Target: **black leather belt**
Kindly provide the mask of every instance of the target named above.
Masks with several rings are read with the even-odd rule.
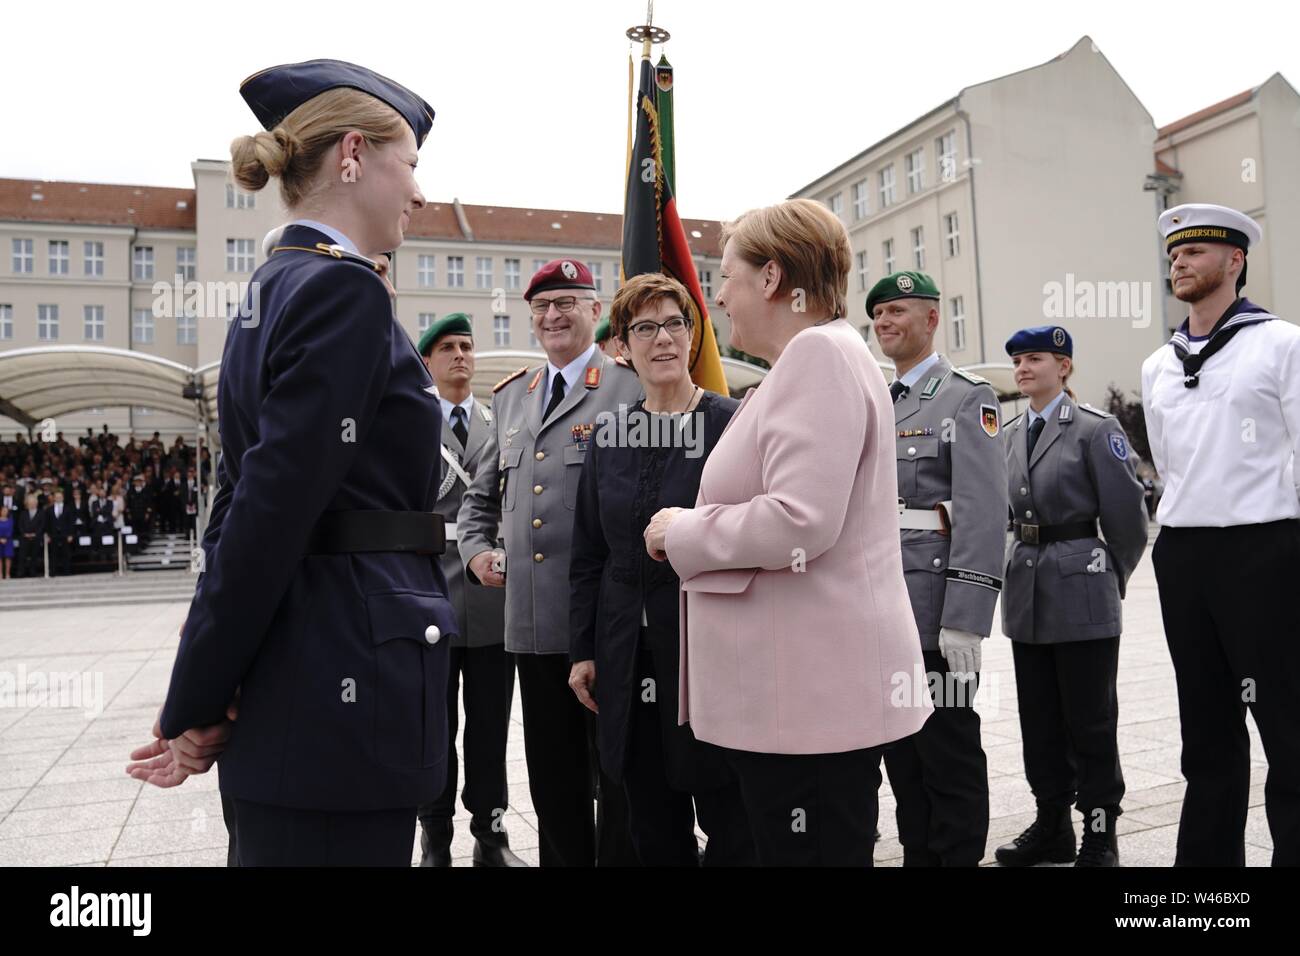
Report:
[[[1032,545],[1046,544],[1068,540],[1094,537],[1098,537],[1098,525],[1096,519],[1088,521],[1051,525],[1040,525],[1015,522],[1013,528],[1015,536],[1021,542]]]
[[[370,510],[325,512],[314,528],[308,541],[308,554],[331,554],[365,552],[408,552],[426,554],[443,554],[446,549],[444,518],[435,513]]]

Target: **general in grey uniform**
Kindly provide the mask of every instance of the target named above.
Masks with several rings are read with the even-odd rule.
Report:
[[[532,306],[534,330],[548,356],[548,363],[518,370],[495,387],[493,404],[494,430],[480,468],[464,498],[457,524],[460,551],[471,583],[500,583],[499,575],[488,569],[499,527],[504,542],[506,603],[506,649],[515,655],[521,693],[530,791],[538,814],[541,864],[591,866],[597,855],[591,795],[594,760],[588,749],[588,714],[569,688],[569,557],[574,514],[582,465],[600,413],[632,406],[643,394],[634,371],[600,352],[592,341],[600,306],[589,269],[575,258],[551,261],[534,275],[524,296]],[[635,859],[626,833],[625,810],[610,799],[603,809],[609,833],[601,833],[601,860]],[[602,790],[623,801],[621,790],[602,780]]]
[[[443,416],[441,439],[441,475],[434,511],[444,517],[449,548],[439,558],[461,629],[452,637],[448,690],[448,773],[445,788],[434,801],[419,808],[422,837],[422,866],[450,866],[458,769],[456,745],[461,680],[464,685],[464,786],[461,800],[471,815],[470,830],[474,837],[474,866],[525,866],[510,850],[503,820],[508,804],[506,752],[514,679],[514,660],[504,649],[504,594],[500,589],[468,585],[456,542],[456,521],[463,496],[486,455],[496,457],[489,445],[495,422],[488,408],[476,400],[469,386],[476,366],[470,316],[453,312],[432,323],[420,338],[417,348],[434,379]]]
[[[1003,429],[1014,536],[1008,554],[1002,607],[1004,632],[1012,641],[1026,774],[1037,803],[1037,820],[1013,842],[997,849],[999,863],[1018,866],[1075,860],[1076,848],[1069,807],[1074,803],[1084,816],[1084,835],[1076,853],[1078,866],[1115,866],[1118,861],[1115,826],[1125,788],[1118,755],[1116,683],[1122,600],[1128,579],[1144,551],[1148,533],[1143,491],[1125,433],[1114,416],[1073,400],[1064,387],[1072,368],[1072,339],[1059,325],[1017,331],[1005,345],[1015,363],[1017,384],[1030,399],[1030,409]]]
[[[999,435],[999,406],[993,388],[983,379],[955,368],[934,349],[940,293],[930,276],[919,272],[899,272],[879,280],[865,300],[882,350],[900,373],[891,387],[895,410],[902,557],[935,711],[919,732],[886,750],[884,760],[897,801],[897,819],[905,866],[976,866],[984,855],[989,815],[987,763],[980,741],[980,719],[973,706],[978,680],[981,641],[989,635],[1001,581],[1005,547],[1004,497],[1006,466]]]

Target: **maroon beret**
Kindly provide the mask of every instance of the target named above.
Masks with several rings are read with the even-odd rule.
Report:
[[[595,286],[590,269],[581,261],[574,259],[558,259],[547,263],[534,274],[524,294],[525,301],[529,301],[537,293],[560,289],[583,289],[595,291]]]

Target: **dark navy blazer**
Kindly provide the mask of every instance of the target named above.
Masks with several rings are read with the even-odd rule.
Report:
[[[394,315],[387,285],[363,260],[319,252],[331,239],[305,226],[289,226],[269,259],[252,276],[260,310],[231,320],[223,354],[218,399],[222,453],[218,470],[220,485],[203,543],[205,564],[181,639],[162,716],[164,737],[219,721],[239,689],[239,712],[229,744],[218,761],[221,790],[229,796],[278,806],[335,811],[411,807],[433,800],[444,784],[448,734],[446,706],[449,637],[458,628],[437,559],[410,553],[305,555],[310,532],[324,511],[337,510],[432,511],[439,482],[440,408],[431,377]],[[425,638],[428,625],[436,625],[444,638],[431,645]]]

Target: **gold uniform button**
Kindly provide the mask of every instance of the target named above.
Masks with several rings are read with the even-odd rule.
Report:
[[[534,518],[532,521],[532,525],[534,528],[538,528],[542,527],[543,523],[540,518]]]
[[[535,454],[535,458],[537,461],[541,461],[545,459],[545,452],[541,451],[537,451]]]
[[[534,556],[534,561],[537,563],[541,563],[544,559],[544,555],[541,553],[536,553]]]
[[[534,486],[533,491],[535,495],[540,495],[543,490],[543,486],[539,484]]]

